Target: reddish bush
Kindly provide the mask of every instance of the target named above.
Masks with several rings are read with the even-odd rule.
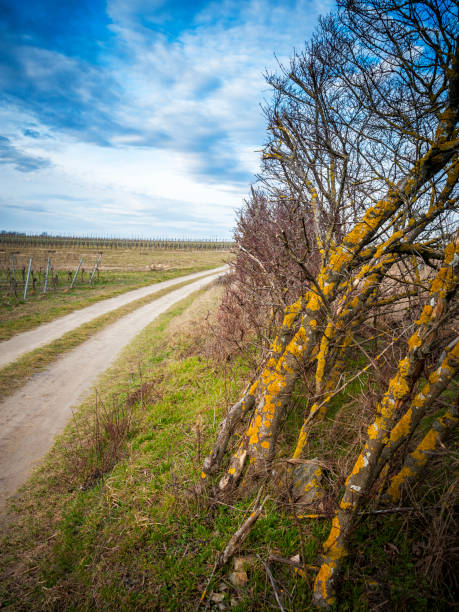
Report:
[[[273,199],[260,190],[252,190],[252,196],[245,204],[239,213],[235,233],[235,259],[231,266],[231,275],[217,317],[219,342],[223,340],[221,348],[225,357],[254,338],[262,347],[266,347],[280,321],[284,307],[305,291],[308,284],[308,275],[315,276],[319,263],[318,251],[315,244],[311,224],[311,214],[307,205],[295,203],[283,198]]]

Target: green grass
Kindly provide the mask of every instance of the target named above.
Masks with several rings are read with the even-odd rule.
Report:
[[[30,596],[34,606],[46,608],[48,590],[71,580],[77,590],[86,588],[94,568],[88,569],[88,559],[103,565],[106,559],[106,545],[118,539],[121,520],[125,532],[115,564],[105,577],[97,596],[100,608],[113,605],[116,600],[127,606],[139,605],[149,600],[151,606],[158,595],[157,586],[152,593],[134,593],[127,586],[126,571],[137,579],[146,573],[161,574],[164,570],[163,542],[169,542],[172,547],[180,549],[184,534],[181,524],[184,519],[182,507],[176,514],[173,510],[187,486],[194,480],[196,468],[196,439],[190,431],[197,418],[202,419],[203,426],[213,428],[213,407],[219,416],[225,402],[222,392],[222,379],[209,369],[207,361],[195,356],[177,362],[169,357],[172,347],[162,345],[160,338],[169,321],[191,303],[189,299],[162,316],[102,381],[100,391],[108,402],[125,398],[140,381],[133,376],[141,354],[143,368],[156,367],[149,375],[159,401],[150,405],[142,412],[136,407],[136,423],[129,435],[127,457],[116,464],[113,470],[88,490],[80,491],[82,483],[73,474],[73,444],[85,435],[81,430],[92,413],[94,398],[85,403],[77,417],[51,453],[47,464],[35,477],[24,494],[22,503],[30,504],[32,524],[24,528],[35,530],[37,517],[41,517],[40,529],[57,529],[56,535],[51,538],[46,559],[40,559],[37,569],[46,588],[34,587]],[[192,560],[204,579],[207,574],[206,559],[211,557],[211,550],[196,555],[191,547],[174,571]],[[202,522],[193,520],[188,529],[198,543],[210,537],[209,528],[204,528]],[[191,574],[184,588],[194,594],[201,584]],[[81,609],[92,602],[80,600],[81,592],[76,602],[66,602]],[[169,588],[167,580],[161,586],[160,597],[167,597]],[[234,381],[226,386],[227,393],[236,393],[238,384]],[[183,596],[178,591],[176,595],[178,610]],[[216,552],[222,537],[213,539]],[[177,563],[173,554],[166,564]],[[140,547],[142,551],[138,557],[132,553]],[[183,570],[172,582],[183,578]],[[26,534],[12,530],[19,538]],[[47,502],[43,500],[44,488],[47,492]],[[103,517],[107,511],[110,515],[107,522]],[[34,546],[29,533],[28,544]]]
[[[225,364],[210,360],[205,349],[203,315],[215,305],[219,290],[213,287],[174,306],[140,334],[98,384],[98,410],[95,395],[84,402],[42,466],[16,498],[1,547],[1,604],[9,610],[197,610],[203,591],[208,588],[203,610],[215,593],[223,593],[225,606],[241,611],[278,609],[263,563],[271,551],[287,558],[304,550],[304,562],[314,564],[331,527],[328,518],[301,521],[301,533],[288,508],[271,498],[239,554],[256,556],[247,570],[249,581],[244,587],[234,587],[229,579],[231,566],[212,573],[215,560],[252,507],[252,497],[214,503],[213,497],[195,498],[193,490],[203,458],[210,450],[222,412],[237,396],[250,374],[243,355]],[[389,609],[394,610],[446,610],[450,596],[432,592],[424,577],[415,546],[429,546],[425,523],[397,515],[363,517],[352,534],[351,555],[346,563],[339,610]],[[287,564],[269,563],[286,610],[312,610],[310,597],[314,573],[302,579]],[[115,423],[115,414],[130,420],[121,444],[106,432],[94,429],[105,413]],[[355,448],[344,421],[333,434],[347,450]],[[356,387],[340,398],[348,405],[359,391]],[[332,447],[330,439],[317,442],[317,450]],[[350,430],[351,409],[341,408]],[[145,394],[139,399],[140,387]]]

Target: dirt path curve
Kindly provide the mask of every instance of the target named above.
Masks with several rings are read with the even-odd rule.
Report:
[[[76,311],[33,329],[19,334],[6,341],[0,343],[0,368],[14,361],[24,354],[49,343],[59,338],[66,333],[75,329],[81,325],[90,321],[99,316],[123,306],[133,301],[183,282],[196,279],[217,272],[225,270],[226,266],[213,270],[209,270],[184,276],[150,285],[98,302],[88,307]]]
[[[0,404],[0,514],[4,511],[6,499],[16,491],[19,486],[25,482],[34,464],[39,461],[51,446],[55,436],[62,431],[72,414],[72,406],[78,405],[89,393],[99,375],[111,365],[122,348],[130,342],[145,326],[175,303],[201,288],[220,275],[220,271],[169,293],[123,317],[74,349],[64,355],[42,372],[37,374],[22,388]]]

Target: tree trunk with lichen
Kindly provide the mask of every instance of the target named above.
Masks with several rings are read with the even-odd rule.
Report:
[[[329,263],[323,267],[313,287],[298,302],[287,309],[280,332],[272,344],[268,363],[252,386],[247,398],[241,398],[241,415],[244,402],[255,394],[255,412],[250,421],[248,429],[231,461],[226,474],[220,481],[219,488],[223,491],[230,489],[240,477],[248,460],[251,464],[251,471],[269,475],[269,464],[274,452],[278,426],[298,375],[299,367],[321,351],[321,344],[328,345],[328,339],[318,332],[340,287],[340,278],[360,264],[361,268],[354,279],[356,283],[365,282],[360,301],[356,295],[349,304],[342,304],[343,311],[335,324],[339,329],[351,320],[363,303],[368,306],[367,302],[387,267],[396,261],[395,255],[390,252],[395,251],[407,234],[415,231],[408,226],[408,231],[398,230],[375,250],[365,249],[381,226],[401,207],[406,199],[413,198],[422,185],[444,166],[453,155],[453,148],[435,145],[412,171],[411,176],[402,181],[399,190],[391,189],[387,198],[368,210],[364,217],[331,254]],[[221,459],[223,446],[219,441],[211,456],[204,464],[201,476],[203,480],[216,470]],[[426,213],[425,218],[432,217],[439,212],[436,201]],[[291,327],[299,323],[298,329],[291,338]],[[440,140],[446,140],[439,129]],[[239,415],[239,409],[233,406],[233,411]],[[368,257],[369,263],[361,265]],[[455,172],[459,165],[456,159]]]
[[[202,481],[216,472],[223,458],[227,444],[236,426],[250,410],[254,411],[242,440],[219,484],[220,491],[226,492],[237,484],[249,462],[248,475],[265,479],[270,477],[270,463],[273,459],[279,424],[301,365],[315,360],[316,393],[324,396],[321,402],[314,402],[299,436],[293,458],[298,458],[306,448],[306,425],[317,414],[325,415],[329,399],[336,393],[339,377],[345,366],[345,356],[354,331],[361,321],[361,317],[376,299],[378,285],[394,261],[402,232],[394,232],[390,238],[378,248],[371,258],[347,284],[348,289],[338,301],[335,321],[329,315],[337,284],[334,278],[350,263],[350,258],[339,258],[333,274],[324,269],[318,279],[318,291],[312,289],[286,313],[279,336],[273,343],[268,364],[224,420],[213,453],[204,463]],[[377,412],[377,418],[369,430],[369,439],[346,482],[346,490],[335,517],[330,535],[324,546],[324,557],[315,585],[314,598],[317,606],[326,607],[333,603],[336,579],[346,554],[346,541],[359,506],[377,476],[399,447],[403,438],[413,434],[424,408],[443,390],[457,370],[458,342],[449,348],[438,369],[431,375],[428,384],[414,398],[403,416],[399,414],[408,399],[417,380],[435,332],[457,289],[459,257],[459,244],[457,240],[446,247],[444,263],[432,282],[429,297],[408,344],[409,351],[402,361]],[[432,449],[457,420],[457,415],[449,412],[437,422],[420,447],[407,460],[409,467],[404,466],[399,474],[393,477],[385,497],[395,501],[404,479],[414,478],[425,463],[427,444]],[[330,351],[330,342],[338,337],[342,338],[338,352]],[[368,235],[377,228],[364,220],[363,225]],[[352,286],[360,288],[357,296],[352,293]],[[363,239],[364,233],[361,226],[356,233]],[[372,218],[374,210],[367,215]]]
[[[399,363],[397,372],[391,380],[387,391],[377,409],[377,417],[368,430],[368,439],[352,470],[346,481],[346,489],[334,518],[330,534],[324,545],[324,556],[314,587],[314,601],[318,607],[330,607],[335,602],[335,585],[343,561],[347,553],[347,540],[362,499],[365,499],[382,466],[378,464],[383,448],[389,444],[391,439],[397,441],[397,434],[402,435],[401,427],[396,428],[396,418],[403,409],[421,372],[422,366],[427,355],[442,316],[457,292],[459,277],[459,238],[446,247],[444,264],[432,282],[429,299],[416,325],[416,329],[408,341],[409,352]],[[437,393],[450,381],[457,368],[456,343],[440,366],[440,373],[433,376],[438,384]]]
[[[444,439],[453,432],[459,422],[459,412],[457,402],[450,407],[444,414],[433,422],[431,428],[412,453],[408,455],[400,471],[391,478],[386,494],[385,501],[397,504],[400,499],[403,489],[407,489],[415,483],[429,459],[439,448]],[[457,374],[459,368],[457,364],[458,358],[456,355],[456,362],[455,373]]]
[[[283,318],[264,364],[221,424],[212,452],[205,460],[197,489],[199,493],[214,485],[219,496],[267,483],[275,487],[274,466],[280,429],[300,374],[308,378],[308,404],[291,455],[293,465],[308,454],[308,429],[315,420],[325,418],[332,399],[350,383],[346,362],[367,319],[399,302],[410,313],[405,300],[415,297],[422,312],[406,324],[404,357],[391,365],[392,376],[385,375],[385,394],[372,405],[373,419],[364,445],[346,481],[344,494],[337,507],[315,582],[313,598],[316,606],[326,608],[333,604],[340,571],[347,553],[348,539],[361,505],[367,502],[371,488],[379,484],[380,501],[397,502],[404,488],[416,479],[432,453],[458,422],[457,406],[436,418],[423,440],[419,440],[419,424],[458,372],[459,342],[449,336],[440,360],[428,374],[427,356],[453,310],[459,276],[459,235],[442,225],[448,212],[457,208],[457,187],[459,179],[458,138],[459,96],[458,47],[451,44],[437,64],[445,80],[436,99],[424,81],[425,99],[431,106],[429,139],[408,130],[406,114],[400,113],[398,125],[389,111],[386,117],[362,84],[351,77],[326,54],[337,31],[324,21],[320,62],[310,49],[305,65],[294,62],[282,80],[270,79],[277,92],[291,103],[291,115],[278,101],[269,116],[272,138],[262,158],[273,175],[272,191],[280,198],[307,198],[321,267],[314,275],[281,230],[285,250],[303,271],[308,288],[283,314]],[[349,29],[359,34],[357,50],[363,41],[374,44],[362,24],[370,30],[381,25],[367,18],[375,9],[383,20],[392,11],[400,11],[411,37],[410,19],[397,4],[371,2],[346,4]],[[336,103],[327,107],[325,94],[336,94],[338,76],[346,83],[359,111],[366,100],[360,136],[367,138],[367,148],[348,136],[355,128]],[[361,167],[378,176],[378,200],[370,190],[361,192],[362,209],[345,199],[352,196]],[[376,367],[387,349],[403,339],[395,337],[376,355],[366,355],[368,363],[359,374]],[[342,207],[355,211],[355,222],[338,228]],[[419,272],[420,261],[436,271],[428,287]],[[383,123],[398,144],[378,139],[379,123]],[[410,70],[415,81],[417,64],[398,58],[400,70]],[[332,78],[321,83],[322,60],[330,63]],[[297,120],[302,94],[305,98],[307,121]],[[380,288],[393,281],[398,289],[380,296]],[[385,146],[387,158],[371,151],[374,144]],[[405,281],[401,270],[412,269],[415,280]],[[367,73],[368,62],[358,67],[371,82],[375,73]],[[402,457],[402,468],[393,474],[393,459]],[[422,115],[415,104],[411,112],[422,122]],[[384,174],[393,154],[393,172]],[[407,445],[413,440],[418,446],[408,454]],[[233,438],[232,455],[227,459],[227,451]],[[414,157],[404,154],[403,142]],[[349,147],[359,160],[352,162]],[[308,134],[313,150],[305,146]],[[430,45],[420,29],[419,38]],[[426,374],[427,383],[421,385],[421,375]],[[336,51],[344,54],[347,42]],[[336,123],[329,117],[338,112]],[[348,91],[341,100],[347,104]]]

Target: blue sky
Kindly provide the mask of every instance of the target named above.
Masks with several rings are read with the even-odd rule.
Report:
[[[0,0],[0,229],[39,232],[128,236],[231,237],[235,210],[240,207],[259,166],[260,150],[265,139],[265,125],[259,104],[271,97],[262,74],[276,69],[276,56],[282,63],[310,37],[319,16],[334,8],[330,0],[223,0],[219,2],[166,0]]]

